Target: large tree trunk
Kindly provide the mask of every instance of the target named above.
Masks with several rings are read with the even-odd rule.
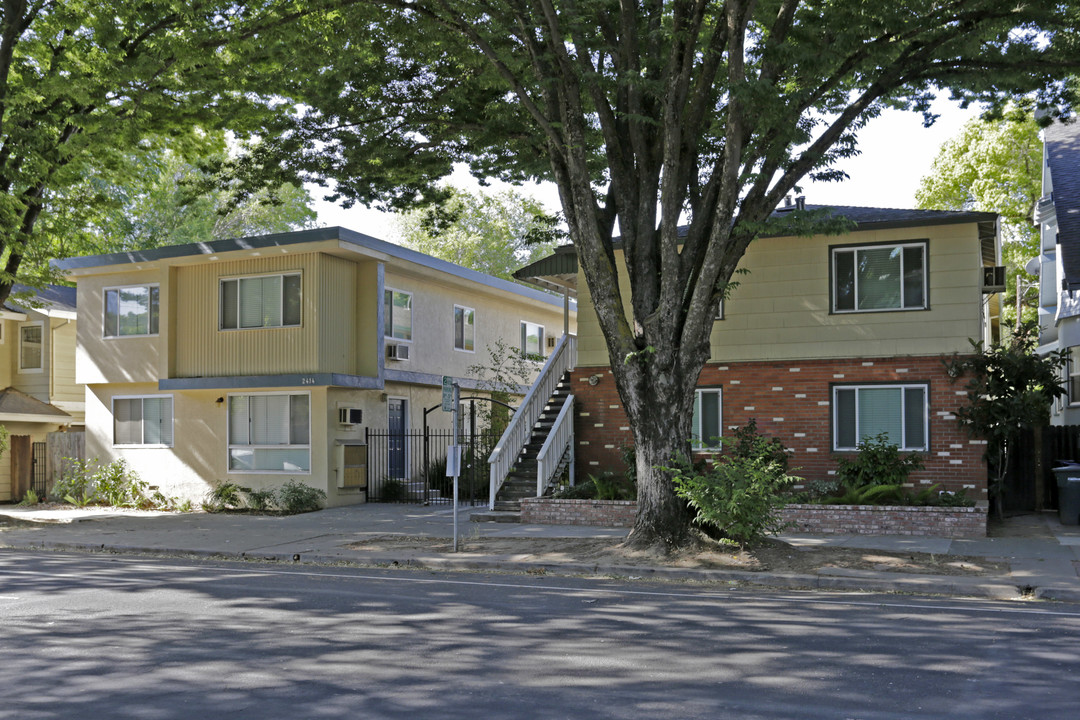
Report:
[[[696,365],[688,370],[681,363],[666,369],[658,354],[645,354],[626,363],[613,363],[612,369],[633,429],[637,477],[638,509],[634,527],[627,540],[631,547],[652,549],[667,553],[687,544],[690,539],[690,525],[693,516],[685,501],[676,495],[669,471],[664,469],[690,460],[694,389],[702,365]]]

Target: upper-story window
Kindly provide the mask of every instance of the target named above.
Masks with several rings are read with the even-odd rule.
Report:
[[[1080,346],[1069,347],[1070,354],[1066,365],[1067,371],[1067,380],[1068,400],[1070,405],[1076,405],[1080,404],[1080,360],[1077,359],[1080,352]]]
[[[474,351],[475,337],[475,309],[454,305],[454,349],[472,352]]]
[[[927,242],[915,242],[892,245],[848,246],[832,248],[832,310],[837,313],[924,309],[928,307],[927,288]]]
[[[156,284],[126,287],[110,288],[105,289],[104,337],[140,336],[157,335],[159,331],[159,288]]]
[[[525,321],[522,321],[520,326],[521,334],[521,347],[522,353],[527,357],[542,358],[544,349],[544,326]]]
[[[19,371],[24,372],[40,372],[43,368],[43,325],[40,321],[20,325],[19,350]]]
[[[289,273],[225,279],[220,280],[220,329],[244,329],[300,326],[301,322],[301,273]]]
[[[391,289],[384,289],[384,333],[385,337],[408,341],[412,341],[412,294]]]

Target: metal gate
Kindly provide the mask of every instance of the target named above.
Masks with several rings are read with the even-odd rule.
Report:
[[[47,492],[47,467],[46,463],[47,451],[47,442],[32,442],[31,471],[31,488],[38,498],[44,500]]]
[[[453,480],[446,476],[446,462],[448,451],[453,439],[451,430],[387,430],[366,428],[365,439],[367,445],[368,501],[423,504],[450,504],[453,497]],[[459,502],[472,505],[488,503],[490,473],[487,460],[499,437],[494,434],[476,434],[458,439],[462,447],[462,468],[459,480]]]

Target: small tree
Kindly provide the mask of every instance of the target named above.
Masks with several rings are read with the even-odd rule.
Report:
[[[945,364],[952,379],[967,376],[967,404],[956,412],[958,421],[972,435],[987,440],[985,457],[988,463],[990,496],[994,500],[999,519],[1002,512],[1002,493],[1004,480],[1020,431],[1026,428],[1039,429],[1048,423],[1051,402],[1067,393],[1062,384],[1061,369],[1067,361],[1067,351],[1056,351],[1041,355],[1035,353],[1038,335],[1037,326],[1027,322],[1007,341],[986,347],[980,342],[971,341],[976,354],[965,358],[955,358]],[[1041,511],[1043,490],[1042,472],[1036,471],[1036,509]],[[1036,442],[1036,451],[1041,453],[1041,442]],[[1036,466],[1041,468],[1041,459],[1037,455]]]
[[[489,393],[492,400],[509,405],[512,396],[521,394],[522,388],[530,385],[536,370],[536,364],[524,356],[521,350],[511,345],[502,338],[498,338],[486,347],[488,361],[475,364],[467,368],[466,375],[477,380],[477,389]],[[509,422],[509,411],[505,406],[494,404],[489,408],[480,408],[481,420],[487,425],[493,434],[501,434]]]

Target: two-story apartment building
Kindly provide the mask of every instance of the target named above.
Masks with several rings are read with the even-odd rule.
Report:
[[[838,207],[833,209],[856,223],[854,231],[842,236],[763,237],[753,241],[739,266],[749,271],[724,306],[711,335],[711,357],[699,378],[693,425],[696,441],[706,448],[754,418],[761,432],[779,438],[792,452],[792,471],[810,480],[827,480],[835,474],[837,458],[854,453],[860,440],[885,432],[900,448],[922,454],[926,468],[914,476],[917,484],[937,483],[985,502],[986,478],[982,441],[970,439],[957,424],[954,412],[964,400],[963,383],[953,383],[942,361],[971,351],[970,339],[990,339],[997,329],[997,296],[984,292],[984,268],[997,265],[1000,255],[996,214],[984,213]],[[620,468],[619,449],[632,440],[609,367],[610,361],[573,249],[568,247],[517,272],[519,278],[579,292],[578,356],[570,390],[576,397],[575,448],[578,474]]]
[[[76,296],[74,288],[47,286],[39,290],[15,285],[12,296],[0,312],[0,422],[11,436],[28,436],[31,443],[43,443],[48,433],[63,429],[81,429],[83,422],[84,390],[75,380]],[[12,466],[8,456],[0,460],[0,502],[22,499],[13,495]]]
[[[1071,349],[1067,373],[1068,396],[1055,401],[1050,422],[1055,425],[1080,425],[1080,123],[1073,122],[1066,124],[1057,122],[1043,130],[1044,156],[1041,198],[1035,209],[1034,218],[1040,229],[1040,256],[1028,266],[1030,270],[1037,270],[1039,277],[1039,301],[1040,349],[1045,352]]]
[[[442,376],[453,376],[464,389],[477,386],[467,368],[485,362],[487,350],[497,338],[539,354],[571,324],[562,298],[495,278],[342,228],[314,230],[64,260],[57,265],[76,282],[84,320],[79,326],[75,379],[86,385],[87,457],[103,459],[124,458],[141,477],[168,495],[198,500],[217,482],[228,481],[254,488],[274,488],[293,478],[327,492],[329,506],[362,502],[365,494],[344,473],[344,449],[361,445],[367,427],[402,433],[423,423],[424,410],[440,403]],[[390,470],[405,477],[419,470],[403,459]],[[449,417],[440,412],[428,415],[428,424],[449,426]]]

